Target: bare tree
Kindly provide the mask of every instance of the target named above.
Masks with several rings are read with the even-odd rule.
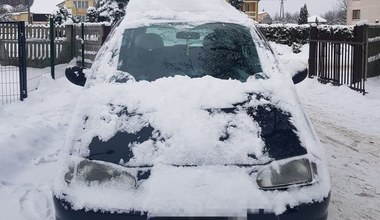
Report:
[[[347,22],[347,0],[337,0],[336,4],[335,5],[336,17],[338,25],[339,24],[346,24]]]

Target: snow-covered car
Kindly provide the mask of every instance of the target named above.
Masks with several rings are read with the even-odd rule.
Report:
[[[131,0],[127,8],[127,15],[113,31],[99,52],[91,70],[86,71],[86,79],[80,69],[67,70],[68,79],[77,84],[86,84],[76,107],[65,145],[62,166],[53,188],[53,194],[57,220],[174,218],[185,219],[285,219],[320,220],[327,219],[330,190],[330,182],[323,149],[310,122],[302,108],[291,77],[296,70],[284,69],[269,45],[256,28],[254,22],[222,0],[149,0],[143,1]]]

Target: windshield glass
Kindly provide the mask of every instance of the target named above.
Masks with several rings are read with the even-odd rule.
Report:
[[[222,79],[236,79],[244,82],[249,77],[253,75],[262,78],[262,70],[256,48],[251,35],[249,28],[234,24],[218,23],[214,23],[191,27],[175,24],[154,25],[132,29],[127,29],[124,34],[119,59],[118,70],[129,73],[138,81],[142,80],[153,81],[159,78],[177,75],[186,75],[190,77],[201,77],[208,75]]]

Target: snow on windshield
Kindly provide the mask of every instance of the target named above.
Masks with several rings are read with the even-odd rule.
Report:
[[[191,1],[175,1],[171,0],[157,1],[152,0],[147,2],[143,1],[130,1],[127,7],[127,14],[116,29],[112,32],[108,41],[103,46],[99,52],[91,70],[87,73],[88,79],[87,87],[101,83],[108,82],[117,75],[123,74],[116,69],[120,65],[119,60],[120,53],[123,43],[124,35],[126,30],[135,28],[161,24],[168,24],[178,23],[184,26],[195,27],[203,24],[218,23],[230,23],[240,25],[249,29],[252,36],[252,40],[256,47],[262,68],[262,70],[266,76],[270,76],[279,72],[280,65],[266,44],[257,32],[253,20],[247,17],[244,13],[240,12],[223,0],[201,1],[203,0]]]

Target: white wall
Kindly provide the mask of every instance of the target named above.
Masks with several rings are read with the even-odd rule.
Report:
[[[347,24],[352,25],[356,24],[359,20],[361,20],[365,19],[369,21],[369,23],[375,23],[376,19],[380,20],[380,0],[348,0],[347,20]],[[360,19],[358,20],[353,20],[352,18],[352,14],[353,10],[357,10],[359,9],[360,11]]]

